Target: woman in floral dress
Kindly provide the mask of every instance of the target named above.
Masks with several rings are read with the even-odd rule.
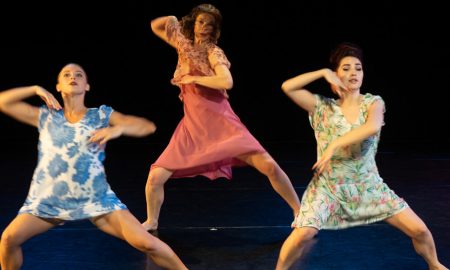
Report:
[[[356,44],[342,43],[332,53],[330,58],[332,70],[326,68],[302,74],[285,81],[282,86],[283,91],[298,105],[308,112],[311,125],[315,133],[318,159],[313,166],[315,173],[302,198],[300,210],[292,225],[294,229],[282,246],[276,269],[281,270],[288,269],[301,255],[309,241],[322,229],[339,229],[377,222],[383,220],[407,234],[412,240],[415,249],[429,265],[429,269],[438,270],[448,269],[438,261],[433,238],[428,228],[403,199],[397,196],[383,181],[378,172],[375,159],[381,128],[384,123],[383,117],[385,109],[383,99],[379,96],[368,93],[361,95],[360,90],[363,80],[362,50]],[[328,98],[308,91],[303,87],[323,77],[331,86],[334,93],[338,95],[339,99]]]
[[[252,135],[234,112],[229,103],[227,91],[233,87],[233,80],[229,69],[230,63],[222,49],[216,45],[220,35],[222,17],[220,11],[215,7],[209,4],[203,4],[196,7],[179,22],[175,16],[160,17],[151,21],[151,28],[155,34],[178,51],[178,61],[172,83],[181,89],[180,95],[184,108],[184,116],[175,130],[167,147],[151,167],[146,186],[147,212],[147,220],[142,224],[148,231],[157,230],[160,210],[164,199],[164,184],[171,178],[193,177],[199,175],[204,176],[212,180],[221,177],[230,179],[232,175],[231,166],[246,165],[251,165],[266,176],[277,193],[289,204],[295,215],[300,207],[300,202],[289,178],[270,155]]]
[[[3,232],[0,244],[1,270],[19,270],[23,262],[21,245],[29,239],[67,221],[90,219],[100,230],[126,241],[132,246],[148,255],[158,265],[165,269],[187,269],[178,257],[169,246],[143,229],[140,223],[117,197],[107,182],[103,164],[105,156],[105,142],[123,135],[137,137],[147,136],[155,131],[155,124],[144,118],[122,114],[105,105],[95,108],[87,108],[84,103],[85,94],[90,88],[85,71],[78,64],[67,64],[60,72],[56,89],[61,93],[64,104],[63,108],[51,93],[39,86],[20,87],[0,92],[0,111],[24,123],[37,127],[39,132],[38,163],[34,172],[28,195],[18,214]],[[35,107],[22,100],[36,95],[45,101],[46,106]]]

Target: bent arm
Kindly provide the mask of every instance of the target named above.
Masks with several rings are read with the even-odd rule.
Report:
[[[156,128],[155,124],[151,121],[145,118],[136,116],[123,114],[116,111],[112,111],[109,121],[110,126],[98,130],[93,133],[89,141],[100,144],[104,144],[110,140],[119,137],[123,135],[133,137],[143,137],[151,134],[155,132]]]
[[[297,76],[287,80],[283,83],[281,87],[285,94],[298,105],[309,113],[311,114],[315,107],[316,103],[316,99],[313,94],[304,88],[307,85],[319,79],[323,78],[328,81],[331,85],[335,85],[339,87],[346,88],[343,84],[333,71],[329,69],[326,68],[318,70],[301,74]]]
[[[39,111],[38,107],[29,104],[22,101],[28,98],[33,96],[38,95],[45,101],[50,108],[60,109],[61,107],[56,99],[46,90],[41,87],[37,86],[29,86],[25,87],[19,87],[4,91],[0,93],[0,111],[21,122],[37,127],[38,125]]]
[[[208,87],[213,89],[220,90],[230,90],[233,86],[233,79],[230,71],[227,66],[223,64],[219,64],[214,68],[215,74],[212,76],[194,76],[188,75],[181,78],[180,83],[185,84],[189,83],[193,83]]]
[[[171,44],[170,37],[167,36],[166,31],[166,25],[169,23],[176,23],[178,19],[174,16],[163,16],[152,20],[150,24],[152,32],[167,43],[173,47],[177,46],[176,45],[172,43]]]
[[[350,131],[344,135],[340,137],[331,143],[334,148],[338,148],[350,145],[356,143],[360,142],[369,137],[376,134],[381,128],[383,124],[384,114],[384,104],[379,100],[373,103],[370,107],[368,111],[368,117],[366,122],[362,125]]]
[[[128,115],[113,111],[110,117],[110,126],[121,129],[121,135],[129,136],[134,137],[143,137],[151,134],[156,131],[156,125],[151,121],[145,118],[132,115]]]
[[[339,148],[343,147],[360,142],[369,137],[377,133],[381,128],[383,124],[383,120],[384,104],[380,101],[376,101],[371,105],[366,123],[350,131],[344,135],[331,142],[321,156],[313,166],[313,169],[316,169],[319,174],[322,173],[327,166],[336,150]]]

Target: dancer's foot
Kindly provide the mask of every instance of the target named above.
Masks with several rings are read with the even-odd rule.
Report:
[[[151,233],[157,230],[158,229],[158,225],[157,221],[156,223],[154,222],[146,221],[142,223],[142,225],[146,231],[150,232]]]
[[[439,263],[439,265],[434,267],[430,266],[429,270],[430,269],[431,270],[436,270],[434,269],[439,270],[448,270],[448,268],[443,265]]]

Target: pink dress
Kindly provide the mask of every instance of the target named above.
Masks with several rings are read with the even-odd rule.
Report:
[[[228,97],[225,90],[217,90],[194,84],[185,85],[177,84],[178,79],[187,74],[209,76],[214,75],[214,67],[219,64],[225,64],[229,69],[230,63],[224,53],[219,47],[212,43],[194,47],[193,42],[185,37],[180,31],[180,26],[178,22],[166,24],[166,34],[171,44],[175,45],[178,53],[178,64],[171,83],[181,88],[180,98],[184,105],[184,115],[174,132],[167,147],[151,167],[161,167],[173,171],[172,178],[192,177],[202,175],[212,180],[221,177],[231,179],[232,175],[231,166],[242,166],[247,164],[235,158],[241,154],[255,153],[262,153],[266,152],[259,142],[255,139],[232,109],[228,101]]]

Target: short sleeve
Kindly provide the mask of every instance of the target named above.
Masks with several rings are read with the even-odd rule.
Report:
[[[39,132],[44,126],[47,119],[49,115],[49,110],[47,106],[45,105],[43,105],[39,107],[38,127]]]
[[[366,112],[374,102],[380,101],[383,107],[383,112],[384,114],[386,110],[385,106],[385,103],[381,96],[377,95],[373,95],[369,93],[366,93],[363,98],[363,107],[364,105],[363,111]]]
[[[220,48],[216,46],[213,47],[213,48],[209,50],[208,54],[208,58],[210,63],[211,68],[214,70],[217,65],[221,65],[221,64],[225,65],[228,69],[230,68],[231,64],[227,58],[223,50]]]
[[[114,110],[112,107],[105,105],[101,105],[99,108],[99,117],[101,121],[103,127],[105,127],[109,125],[109,120],[111,115]]]
[[[325,113],[326,113],[327,109],[331,108],[332,104],[334,101],[333,99],[324,97],[324,96],[318,94],[314,94],[316,101],[315,107],[312,113],[312,114],[309,115],[309,119],[311,126],[315,129],[316,125],[320,123],[323,118]]]
[[[380,101],[383,107],[383,113],[386,112],[385,103],[381,96],[378,95],[366,94],[367,98],[366,96],[367,101],[365,103],[368,109],[374,102],[379,101]]]
[[[179,37],[181,34],[180,26],[179,22],[175,20],[170,19],[166,21],[165,29],[167,38],[170,44],[176,45],[178,43]]]
[[[363,113],[364,119],[367,119],[368,115],[368,112],[370,107],[373,103],[378,101],[381,102],[381,103],[383,107],[383,113],[385,113],[386,112],[385,103],[381,96],[377,95],[373,95],[369,93],[367,93],[364,95],[363,104]],[[384,123],[383,124],[384,126]]]

